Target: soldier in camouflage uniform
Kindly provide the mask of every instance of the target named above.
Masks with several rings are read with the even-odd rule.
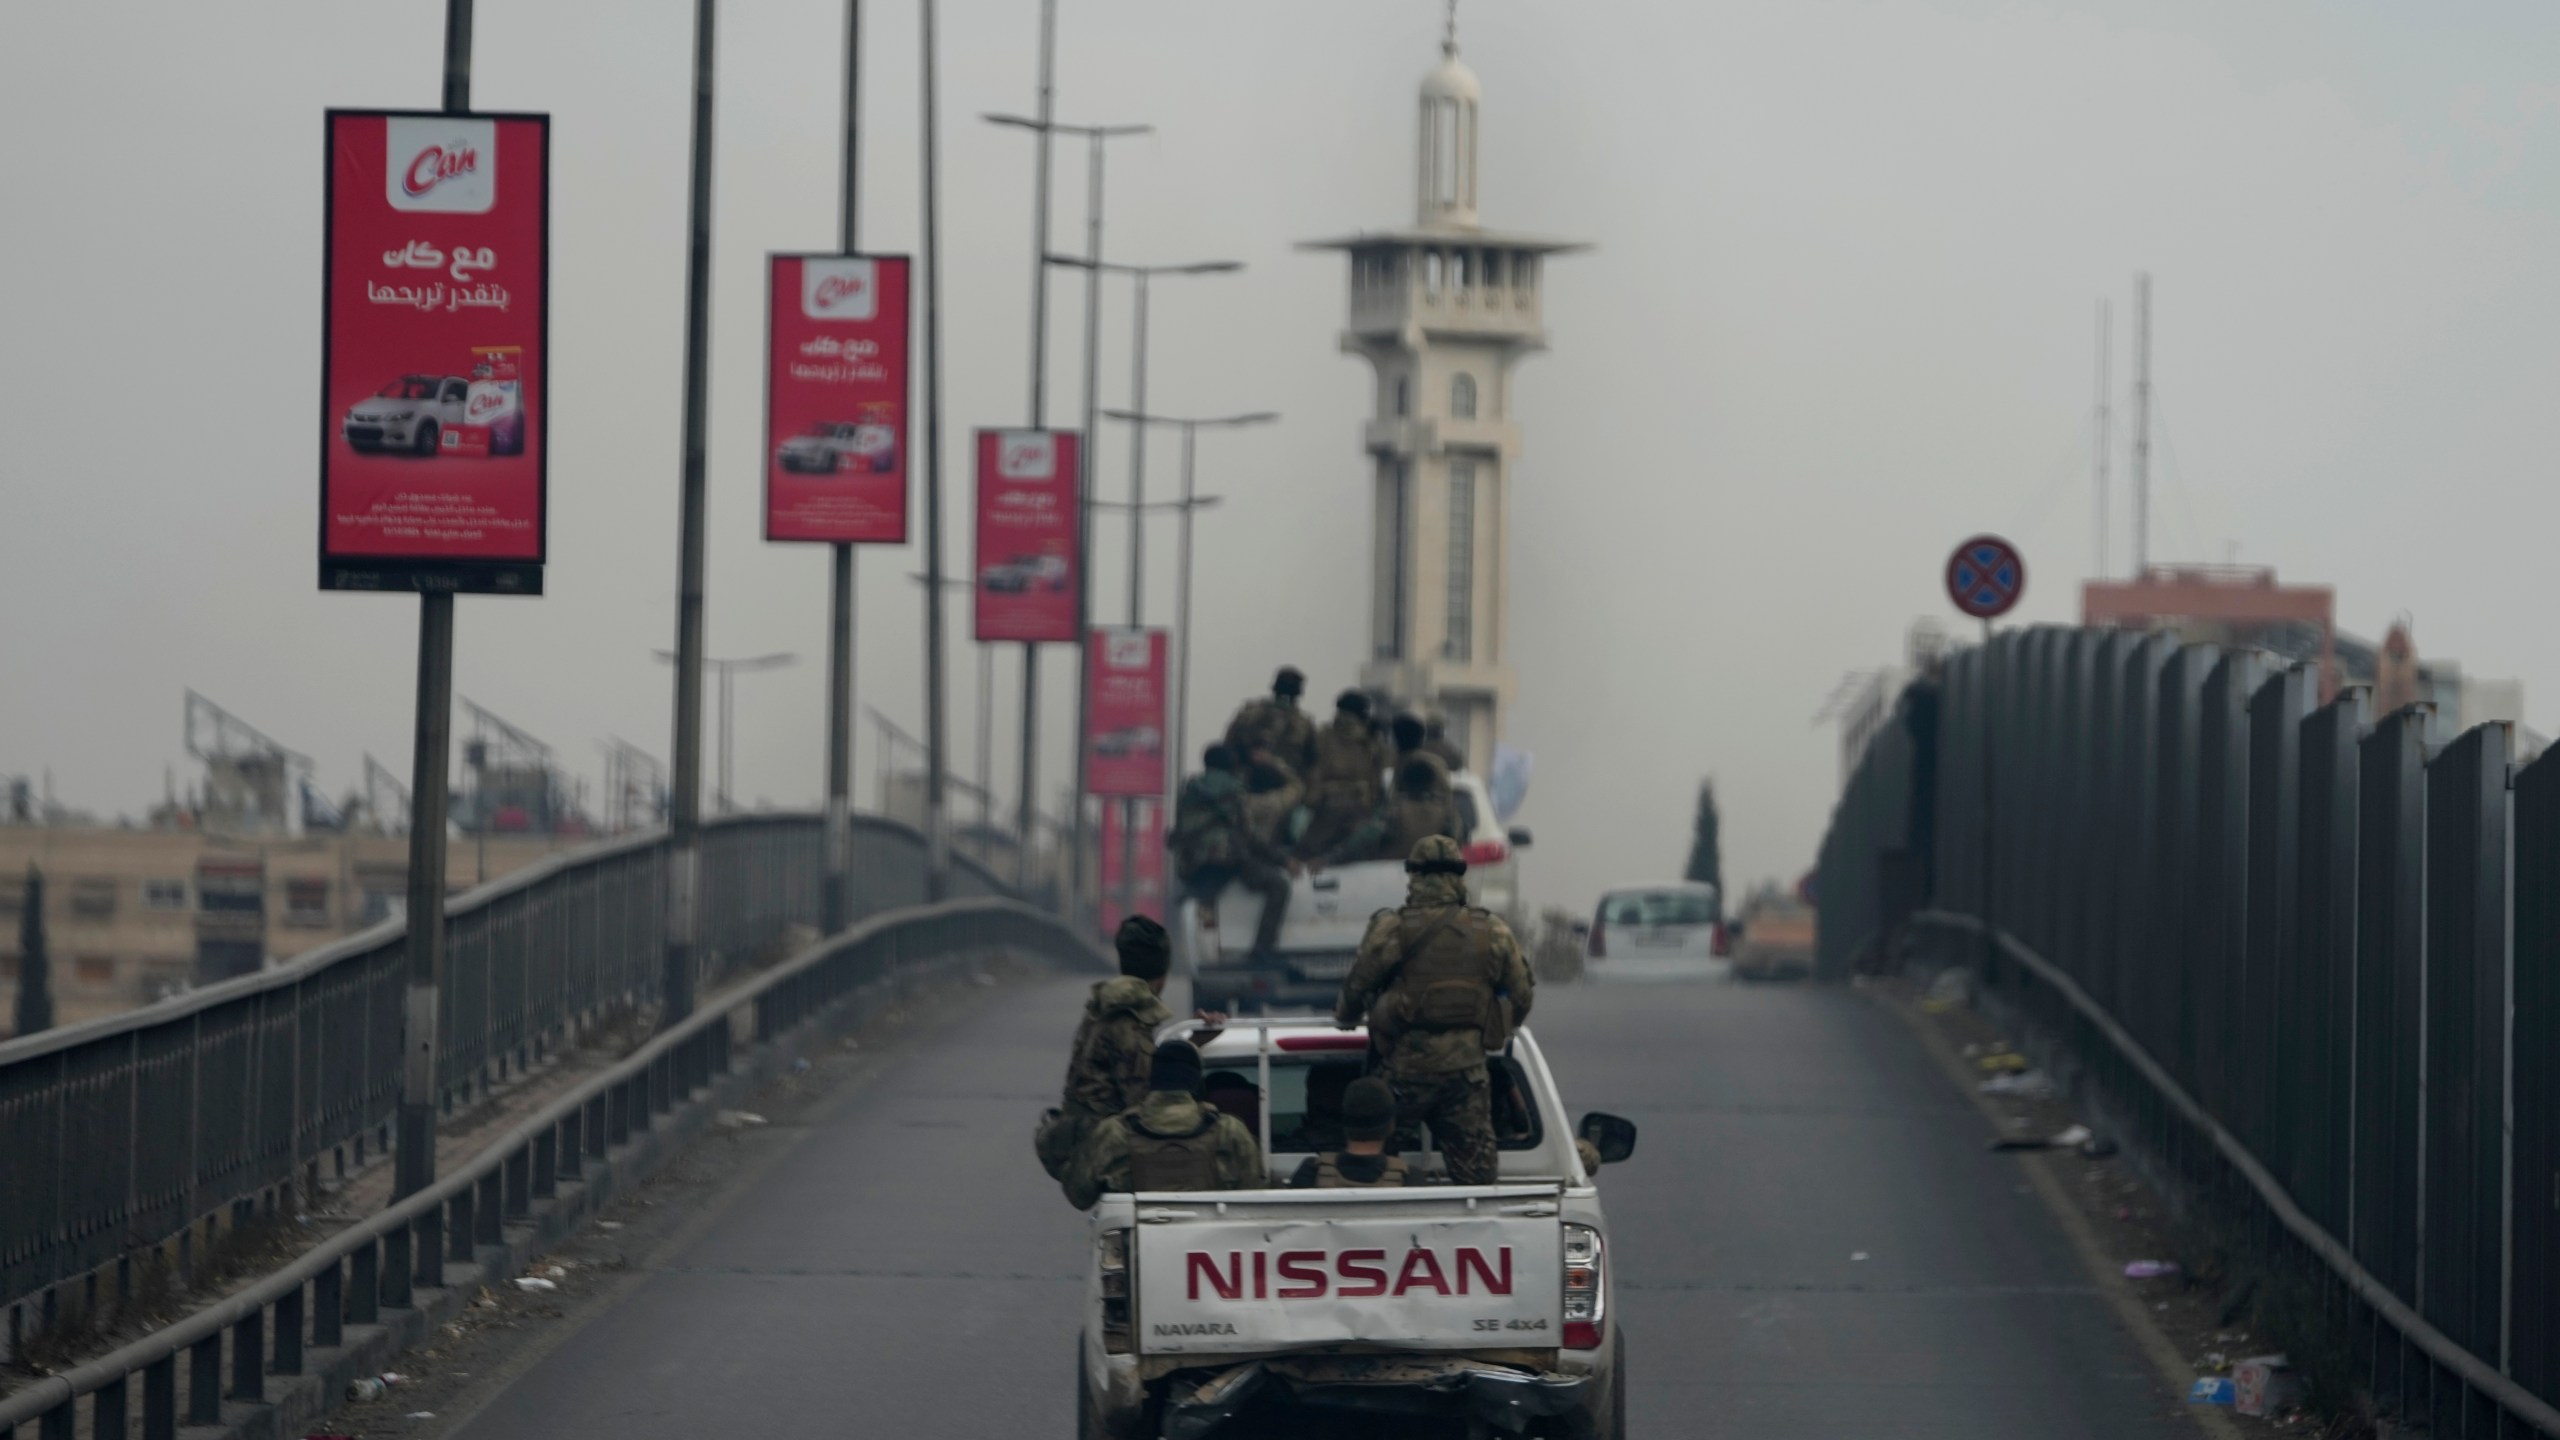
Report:
[[[1258,1143],[1239,1121],[1201,1100],[1203,1069],[1198,1050],[1188,1042],[1173,1039],[1156,1048],[1151,1057],[1148,1092],[1137,1105],[1096,1126],[1065,1181],[1067,1197],[1080,1209],[1089,1209],[1106,1193],[1243,1190],[1269,1188]]]
[[[1425,716],[1423,738],[1418,748],[1439,758],[1448,772],[1454,774],[1468,769],[1464,751],[1446,737],[1446,718],[1435,712]]]
[[[1299,855],[1312,858],[1327,853],[1375,812],[1383,797],[1383,779],[1391,760],[1370,725],[1370,698],[1359,690],[1346,690],[1337,700],[1334,720],[1317,736],[1315,765],[1305,773],[1312,818],[1297,847]]]
[[[1281,856],[1290,855],[1311,818],[1304,804],[1305,787],[1295,770],[1265,750],[1247,765],[1242,803],[1246,822],[1262,843]]]
[[[1464,842],[1458,809],[1447,772],[1434,755],[1420,749],[1405,754],[1397,763],[1395,786],[1371,815],[1321,857],[1322,865],[1408,856],[1421,840],[1436,834]]]
[[[1137,1104],[1146,1095],[1156,1029],[1175,1018],[1160,999],[1170,970],[1169,937],[1160,923],[1142,914],[1124,919],[1114,937],[1122,974],[1094,985],[1072,1047],[1057,1124],[1065,1127],[1041,1143],[1044,1156],[1064,1161],[1073,1156],[1095,1125]],[[1199,1012],[1204,1026],[1223,1026],[1224,1015]]]
[[[1407,1183],[1408,1169],[1402,1157],[1385,1149],[1395,1130],[1395,1106],[1392,1087],[1374,1075],[1353,1080],[1343,1095],[1341,1126],[1344,1142],[1339,1148],[1328,1148],[1304,1160],[1287,1183],[1290,1188],[1348,1188],[1401,1187]]]
[[[1453,1183],[1490,1185],[1499,1177],[1499,1154],[1491,1120],[1487,1053],[1504,1045],[1532,1007],[1534,981],[1515,938],[1501,919],[1466,904],[1464,854],[1454,839],[1432,835],[1416,845],[1405,863],[1410,877],[1407,905],[1374,916],[1340,995],[1334,1020],[1346,1029],[1366,1021],[1396,1102],[1397,1124],[1390,1151],[1417,1149],[1419,1124],[1428,1123]]]
[[[1304,677],[1295,667],[1283,667],[1275,676],[1271,695],[1246,702],[1232,719],[1223,742],[1248,764],[1259,754],[1267,753],[1294,773],[1304,776],[1316,762],[1317,729],[1313,721],[1298,705],[1304,688]]]

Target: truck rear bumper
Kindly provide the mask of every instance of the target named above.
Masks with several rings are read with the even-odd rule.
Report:
[[[1177,1376],[1166,1393],[1162,1415],[1164,1440],[1207,1440],[1238,1416],[1271,1403],[1291,1403],[1302,1409],[1481,1420],[1501,1435],[1596,1436],[1598,1417],[1607,1413],[1609,1375],[1526,1371],[1457,1357],[1359,1355],[1272,1359],[1237,1364],[1197,1382]]]

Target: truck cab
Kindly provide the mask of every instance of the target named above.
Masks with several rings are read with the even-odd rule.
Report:
[[[1612,1310],[1612,1264],[1598,1188],[1575,1143],[1578,1134],[1611,1164],[1633,1153],[1634,1126],[1598,1113],[1571,1124],[1535,1040],[1525,1029],[1503,1053],[1488,1056],[1502,1173],[1492,1186],[1452,1186],[1431,1143],[1404,1156],[1414,1180],[1403,1188],[1293,1190],[1284,1183],[1308,1155],[1340,1145],[1333,1106],[1368,1058],[1368,1035],[1307,1017],[1238,1021],[1202,1044],[1207,1099],[1257,1133],[1271,1189],[1105,1195],[1093,1213],[1086,1312],[1077,1360],[1079,1437],[1214,1437],[1236,1422],[1296,1421],[1311,1435],[1350,1415],[1436,1417],[1476,1434],[1594,1439],[1623,1436],[1622,1340]],[[1196,1021],[1175,1022],[1159,1039],[1198,1035]]]

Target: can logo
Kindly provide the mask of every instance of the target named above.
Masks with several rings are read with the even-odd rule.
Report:
[[[803,311],[808,319],[834,321],[869,321],[878,315],[878,294],[875,262],[868,258],[805,259],[802,267]]]
[[[1144,630],[1110,632],[1105,638],[1104,661],[1106,668],[1114,670],[1147,670],[1151,663],[1151,633]]]
[[[403,211],[478,214],[492,210],[495,198],[496,132],[495,121],[437,117],[393,117],[386,117],[386,197],[392,208]]]
[[[1055,437],[1046,431],[1006,432],[999,437],[997,449],[997,473],[1000,478],[1012,480],[1048,480],[1055,476]]]

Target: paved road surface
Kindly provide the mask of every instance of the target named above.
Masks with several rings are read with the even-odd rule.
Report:
[[[1633,1380],[1630,1432],[1638,1436],[2129,1438],[2194,1434],[2008,1160],[1982,1151],[1983,1124],[1892,1016],[1841,989],[1713,984],[1550,988],[1532,1020],[1572,1106],[1622,1112],[1642,1127],[1637,1157],[1605,1175]],[[1053,1097],[1082,984],[1060,979],[1011,988],[818,1118],[755,1185],[712,1212],[615,1306],[530,1366],[457,1432],[469,1440],[667,1440],[733,1436],[1062,1437],[1071,1433],[1070,1383],[1085,1227],[1037,1171],[1026,1142],[1030,1117]]]

